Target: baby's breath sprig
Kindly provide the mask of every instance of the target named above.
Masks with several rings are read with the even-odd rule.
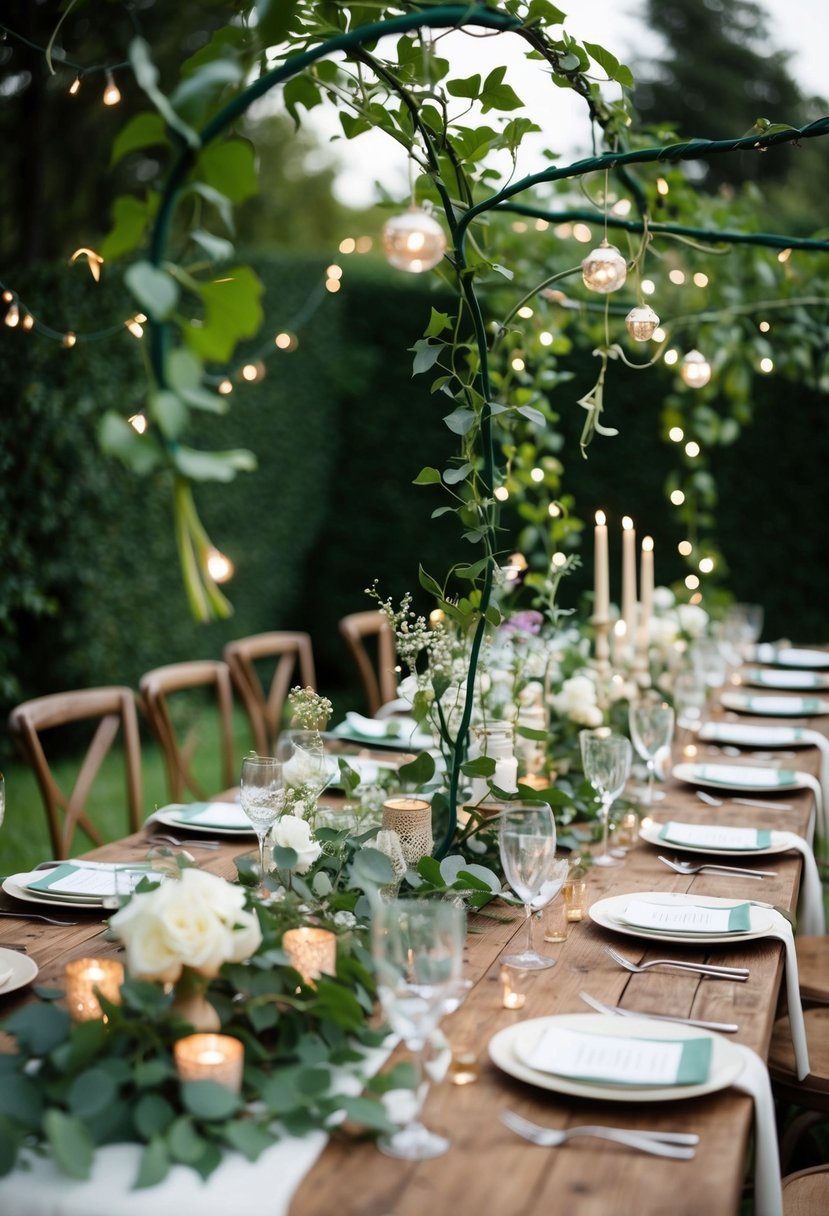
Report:
[[[290,690],[288,697],[288,702],[291,709],[291,718],[292,724],[301,729],[321,731],[325,729],[333,711],[332,704],[330,700],[322,696],[309,686],[304,688],[297,686]]]

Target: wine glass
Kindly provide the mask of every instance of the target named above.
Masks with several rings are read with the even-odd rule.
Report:
[[[283,784],[301,792],[309,802],[315,803],[333,776],[331,760],[326,753],[320,732],[313,730],[292,729],[281,732],[277,742],[276,757],[283,765]]]
[[[688,669],[678,672],[674,680],[672,691],[672,697],[676,719],[676,724],[680,731],[681,755],[688,756],[694,754],[689,743],[699,730],[702,724],[702,716],[707,700],[707,694],[705,683],[696,671]]]
[[[243,758],[240,785],[240,801],[242,808],[252,824],[258,840],[259,850],[259,868],[263,886],[266,872],[265,863],[265,841],[269,831],[282,809],[283,803],[283,793],[282,764],[273,757],[250,755]]]
[[[608,851],[609,814],[612,804],[623,791],[630,772],[632,757],[631,743],[626,737],[610,732],[606,727],[595,731],[583,730],[579,732],[579,737],[584,774],[599,795],[601,802],[601,815],[603,823],[603,840],[601,853],[593,859],[595,864],[605,866],[617,864]]]
[[[549,805],[541,803],[514,803],[508,805],[499,818],[499,850],[505,877],[515,893],[524,904],[527,930],[525,947],[522,952],[505,956],[503,962],[528,970],[538,970],[553,966],[556,961],[535,951],[533,939],[533,908],[536,901],[545,896],[537,908],[550,901],[566,880],[563,873],[557,889],[553,889],[557,876],[555,870],[556,836],[555,822]]]
[[[428,1079],[424,1069],[424,1055],[431,1036],[445,1013],[459,1003],[465,926],[465,910],[450,902],[409,899],[375,903],[372,915],[371,941],[380,1002],[391,1029],[400,1035],[413,1055],[416,1072],[415,1107],[408,1122],[396,1131],[379,1139],[378,1145],[385,1154],[409,1160],[425,1160],[443,1154],[449,1147],[449,1138],[427,1129],[419,1119],[428,1090]]]
[[[644,797],[645,804],[649,806],[656,800],[664,797],[664,791],[656,791],[654,787],[657,755],[670,746],[674,734],[675,716],[673,707],[660,699],[654,698],[642,698],[631,703],[629,709],[629,723],[633,744],[640,757],[645,760],[648,772],[648,779]]]

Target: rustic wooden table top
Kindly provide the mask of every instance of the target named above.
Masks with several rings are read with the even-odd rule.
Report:
[[[543,947],[557,959],[554,968],[534,973],[521,1011],[502,1008],[499,958],[523,927],[523,914],[498,904],[499,918],[471,917],[464,972],[473,985],[462,1006],[442,1023],[451,1045],[475,1052],[479,1067],[478,1081],[459,1087],[447,1081],[431,1088],[424,1116],[428,1125],[445,1131],[452,1141],[448,1154],[429,1162],[411,1163],[383,1157],[373,1144],[333,1139],[298,1190],[289,1211],[296,1216],[422,1216],[427,1212],[465,1216],[527,1216],[572,1210],[580,1216],[671,1212],[673,1216],[734,1216],[738,1213],[752,1122],[751,1099],[730,1089],[694,1099],[648,1104],[597,1102],[565,1097],[512,1079],[490,1062],[486,1047],[495,1031],[536,1016],[587,1011],[578,994],[583,988],[602,1000],[631,1009],[739,1023],[736,1039],[766,1058],[782,977],[782,945],[776,938],[706,948],[653,944],[603,929],[588,919],[573,925],[565,943]],[[802,862],[796,853],[756,859],[751,866],[777,872],[760,882],[738,877],[675,875],[657,860],[657,849],[641,841],[618,866],[588,871],[588,905],[610,895],[653,890],[763,900],[795,910]],[[533,1147],[502,1126],[497,1116],[505,1107],[555,1127],[591,1123],[697,1132],[702,1139],[692,1162],[662,1160],[590,1138],[557,1150]],[[120,949],[103,937],[100,913],[45,908],[46,913],[77,922],[57,927],[21,917],[0,916],[0,944],[24,947],[40,968],[38,983],[60,986],[66,961],[91,954],[106,956]],[[788,804],[789,810],[739,806],[727,800],[716,810],[702,804],[688,787],[669,779],[664,800],[654,804],[651,817],[789,830],[806,835],[814,798],[809,790],[759,797]],[[752,973],[745,984],[661,970],[635,975],[620,969],[605,952],[610,944],[635,961],[671,956],[746,966]],[[238,838],[214,851],[192,850],[201,866],[229,878],[235,875],[233,858],[256,847]],[[146,837],[140,833],[93,852],[96,859],[129,860],[146,852]],[[783,765],[818,774],[820,754],[809,746]],[[760,764],[747,752],[735,760],[699,743],[699,761]],[[0,911],[21,911],[19,902],[0,892]],[[28,997],[21,991],[3,999],[3,1014]],[[808,724],[825,731],[824,718]]]

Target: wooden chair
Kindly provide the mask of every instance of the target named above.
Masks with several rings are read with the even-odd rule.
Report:
[[[219,738],[219,781],[226,790],[238,784],[233,737],[233,694],[230,670],[223,660],[192,660],[166,665],[145,673],[140,680],[141,705],[163,755],[171,802],[181,802],[187,792],[202,801],[210,796],[193,772],[193,758],[199,747],[199,722],[204,720],[205,696],[214,703],[218,714]],[[202,696],[197,704],[193,691]]]
[[[9,719],[10,732],[25,762],[34,770],[47,815],[51,842],[55,857],[62,859],[71,856],[74,832],[80,828],[97,846],[105,843],[100,832],[88,817],[87,802],[103,762],[120,730],[123,744],[127,802],[130,831],[138,831],[142,821],[142,785],[140,740],[134,692],[130,688],[113,686],[65,692],[43,696],[22,703],[13,710]],[[78,770],[73,789],[68,796],[58,786],[46,755],[42,733],[83,723],[93,723],[97,718],[97,725]],[[50,752],[58,736],[50,734]]]
[[[276,741],[281,729],[284,706],[296,668],[302,686],[316,689],[315,669],[310,635],[302,632],[276,631],[262,633],[231,641],[224,647],[223,657],[230,670],[234,685],[240,696],[250,722],[255,748],[260,755],[273,755]],[[260,673],[264,673],[269,660],[276,660],[266,694]]]
[[[347,615],[340,620],[339,629],[349,651],[357,665],[370,716],[376,716],[381,706],[394,700],[397,695],[397,679],[394,637],[383,612],[376,610],[368,610]],[[373,639],[376,658],[373,662],[366,643],[366,639]]]
[[[782,1179],[783,1216],[825,1216],[829,1209],[829,1165],[823,1164],[810,1168],[801,1170]]]
[[[804,1009],[804,1023],[809,1052],[810,1072],[801,1082],[797,1076],[788,1016],[778,1018],[774,1025],[768,1059],[768,1068],[775,1100],[801,1109],[780,1139],[780,1154],[783,1171],[787,1169],[801,1138],[814,1124],[823,1120],[829,1113],[829,1004]]]

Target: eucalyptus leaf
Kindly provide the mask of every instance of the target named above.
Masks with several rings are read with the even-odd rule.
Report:
[[[47,1110],[43,1121],[43,1125],[51,1153],[62,1170],[71,1177],[82,1180],[89,1177],[92,1165],[94,1148],[92,1140],[81,1119],[54,1108]]]
[[[105,1069],[92,1067],[75,1077],[67,1093],[67,1101],[70,1111],[81,1118],[89,1118],[98,1114],[112,1105],[117,1096],[118,1088],[111,1075]]]
[[[136,1190],[149,1188],[158,1185],[168,1174],[171,1162],[165,1141],[160,1137],[156,1137],[146,1145],[141,1157],[137,1176],[134,1185]]]
[[[164,121],[159,113],[146,111],[134,115],[116,137],[110,154],[110,166],[114,165],[131,152],[155,146],[169,146],[169,139]]]
[[[200,142],[198,134],[178,115],[168,99],[158,87],[159,72],[152,60],[149,46],[143,38],[137,37],[132,40],[128,49],[128,56],[137,82],[147,95],[167,124],[181,135],[187,144],[193,148],[198,147]]]
[[[472,465],[468,462],[464,462],[459,468],[449,468],[445,470],[442,475],[443,481],[448,485],[456,485],[465,480],[472,470]]]
[[[239,1109],[241,1102],[240,1097],[212,1080],[200,1080],[198,1081],[186,1081],[181,1084],[181,1096],[184,1107],[191,1114],[201,1119],[212,1121],[227,1119]]]
[[[229,1123],[225,1130],[225,1137],[230,1145],[247,1159],[252,1162],[257,1160],[265,1150],[272,1146],[278,1140],[275,1135],[259,1124],[249,1121],[236,1120]]]
[[[192,1164],[201,1157],[205,1149],[206,1141],[198,1132],[191,1118],[183,1115],[175,1119],[167,1130],[166,1141],[169,1154],[173,1160],[186,1164]]]
[[[66,1010],[54,1004],[39,1003],[26,1005],[13,1012],[3,1023],[3,1030],[14,1037],[20,1049],[29,1051],[35,1057],[43,1056],[64,1041],[69,1030],[70,1020]]]
[[[197,481],[209,481],[230,482],[239,471],[250,471],[256,468],[256,459],[252,452],[242,449],[237,449],[219,452],[207,452],[199,451],[180,445],[173,452],[173,461],[180,472],[190,479]]]
[[[398,775],[401,781],[414,784],[418,787],[424,786],[431,781],[435,773],[435,759],[427,750],[416,755],[415,759],[401,766],[398,770]]]
[[[129,267],[124,276],[125,282],[133,295],[144,310],[156,320],[164,320],[176,306],[179,295],[178,285],[168,273],[146,261],[139,261]]]

